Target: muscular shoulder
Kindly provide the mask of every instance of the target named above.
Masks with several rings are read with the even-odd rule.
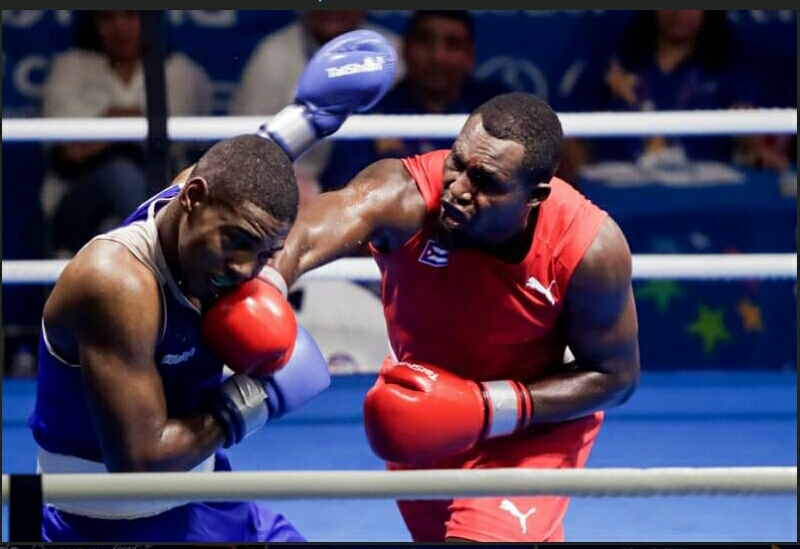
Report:
[[[352,192],[359,194],[363,204],[366,204],[376,228],[373,240],[380,248],[393,247],[398,241],[402,241],[422,227],[426,212],[425,201],[415,181],[400,159],[382,159],[365,168],[348,187]]]
[[[384,190],[395,194],[399,197],[402,197],[415,189],[416,185],[412,176],[406,168],[401,159],[388,158],[376,161],[368,166],[357,176],[357,180],[365,180],[370,182],[375,188],[374,190]]]
[[[401,160],[395,159],[382,159],[371,164],[359,173],[351,183],[343,190],[354,198],[358,197],[361,204],[365,205],[372,214],[378,217],[378,226],[389,228],[398,224],[402,226],[408,222],[408,218],[417,218],[420,212],[424,215],[425,204],[422,196],[413,178],[404,166]]]
[[[157,337],[160,323],[160,291],[154,274],[121,245],[110,241],[98,240],[91,243],[66,266],[45,306],[44,319],[49,331],[69,332],[75,336],[88,331],[117,332],[121,336],[127,333],[143,339],[144,345],[151,336]]]
[[[630,287],[632,275],[632,260],[630,250],[626,239],[622,231],[614,220],[610,216],[606,216],[597,234],[580,261],[572,277],[568,298],[582,300],[589,296],[599,296],[624,292]]]

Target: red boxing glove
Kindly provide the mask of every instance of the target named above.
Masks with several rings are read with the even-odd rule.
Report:
[[[510,434],[529,425],[533,411],[531,393],[522,383],[508,380],[484,382],[466,380],[439,368],[407,363],[397,363],[383,369],[377,382],[367,393],[364,405],[366,435],[370,445],[376,455],[389,462],[408,464],[424,464],[468,450],[481,440]]]
[[[294,348],[298,330],[296,317],[290,304],[273,285],[257,278],[248,281],[224,294],[208,309],[201,321],[203,337],[211,349],[234,372],[258,375],[270,375],[284,366],[288,360]]]

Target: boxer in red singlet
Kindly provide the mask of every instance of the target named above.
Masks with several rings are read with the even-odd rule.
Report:
[[[382,297],[392,351],[365,400],[365,426],[372,450],[393,469],[448,468],[583,468],[602,423],[604,409],[624,403],[634,391],[639,373],[638,327],[631,281],[631,255],[623,234],[612,218],[555,175],[562,139],[560,120],[547,104],[533,95],[515,93],[498,96],[474,110],[451,148],[410,158],[382,160],[365,168],[344,190],[323,194],[302,211],[273,265],[291,284],[303,273],[345,254],[367,240],[381,272]],[[561,541],[568,498],[499,496],[488,498],[457,498],[445,501],[399,501],[400,510],[414,541]]]

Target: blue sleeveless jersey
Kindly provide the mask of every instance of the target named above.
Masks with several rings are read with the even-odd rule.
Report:
[[[52,354],[46,345],[43,332],[39,341],[37,398],[34,410],[29,419],[29,426],[38,445],[49,452],[102,462],[102,455],[89,413],[81,377],[80,367],[67,364]],[[169,417],[187,416],[201,409],[204,403],[221,381],[223,365],[203,343],[200,330],[200,314],[177,299],[166,284],[162,289],[166,325],[163,339],[157,348],[155,358],[163,383]],[[123,222],[122,226],[147,219],[149,206],[155,201],[166,201],[179,193],[179,186],[173,185],[145,202]],[[113,398],[127,398],[122,392]]]

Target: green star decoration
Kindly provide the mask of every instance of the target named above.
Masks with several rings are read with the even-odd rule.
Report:
[[[688,326],[687,331],[692,334],[699,336],[702,340],[705,354],[709,356],[713,353],[716,346],[720,341],[726,341],[732,339],[724,324],[723,309],[711,309],[701,304],[698,311],[698,316],[696,320]]]
[[[646,299],[651,299],[660,313],[666,312],[669,307],[671,301],[676,298],[683,296],[684,292],[678,283],[672,280],[651,280],[644,284],[640,285],[636,293],[637,298]]]

